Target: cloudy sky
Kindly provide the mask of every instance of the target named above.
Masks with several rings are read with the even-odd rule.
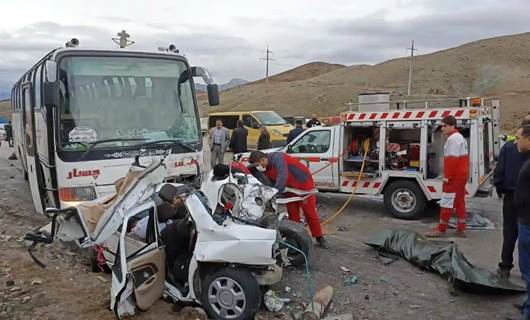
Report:
[[[220,84],[236,77],[251,80],[263,78],[265,70],[265,48],[270,45],[274,60],[269,69],[274,74],[311,61],[324,61],[343,64],[374,63],[405,55],[412,38],[422,54],[483,38],[529,31],[530,1],[526,0],[384,0],[370,1],[348,0],[271,0],[265,1],[243,0],[187,0],[116,1],[112,0],[68,1],[2,1],[0,25],[0,92],[9,91],[12,84],[23,72],[52,48],[63,45],[69,38],[78,37],[82,47],[116,48],[110,38],[123,29],[127,30],[136,44],[131,47],[137,50],[156,50],[157,47],[173,43],[187,56],[191,64],[206,66]]]

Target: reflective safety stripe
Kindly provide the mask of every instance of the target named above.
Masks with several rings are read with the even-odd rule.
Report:
[[[447,208],[452,209],[454,205],[454,201],[455,199],[456,193],[442,193],[442,196],[440,202],[440,207],[443,208]]]

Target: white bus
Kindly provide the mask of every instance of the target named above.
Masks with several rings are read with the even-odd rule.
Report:
[[[166,153],[171,153],[165,158],[169,173],[168,181],[193,183],[198,181],[203,164],[201,130],[193,77],[201,75],[208,86],[209,105],[217,105],[219,101],[218,90],[205,69],[198,67],[190,67],[186,58],[178,54],[158,52],[151,53],[123,50],[92,50],[72,47],[79,42],[73,38],[65,47],[56,49],[47,54],[22,76],[12,89],[12,119],[15,148],[30,184],[31,193],[36,211],[42,213],[46,207],[67,207],[81,201],[93,200],[114,192],[114,182],[125,175],[132,163],[141,156],[141,164],[146,164]]]

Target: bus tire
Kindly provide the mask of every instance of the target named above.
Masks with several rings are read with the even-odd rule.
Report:
[[[402,179],[393,181],[385,188],[384,195],[384,203],[387,210],[396,218],[408,220],[420,218],[424,213],[427,201],[423,192],[416,182],[411,180]]]

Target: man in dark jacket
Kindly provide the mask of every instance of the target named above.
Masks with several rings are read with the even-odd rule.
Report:
[[[518,232],[518,237],[519,267],[522,275],[527,284],[527,292],[529,296],[524,306],[523,311],[524,315],[522,319],[530,319],[530,289],[530,195],[530,125],[526,125],[518,128],[516,135],[516,142],[518,150],[524,155],[525,160],[518,176],[514,193],[514,206],[517,214]]]
[[[259,150],[269,149],[273,147],[272,146],[270,142],[270,135],[266,127],[265,126],[261,126],[259,130],[260,130],[260,135],[258,139],[258,143],[257,148]]]
[[[13,143],[12,126],[11,121],[9,121],[8,124],[5,125],[4,128],[6,134],[5,139],[8,143],[9,147],[13,147]]]
[[[318,119],[316,114],[312,114],[312,118],[306,123],[306,127],[309,128],[317,126],[321,126],[321,122]]]
[[[303,123],[302,120],[296,120],[295,123],[296,127],[289,132],[288,137],[286,142],[287,144],[294,140],[294,139],[304,131],[303,127]]]
[[[501,255],[501,262],[499,263],[497,272],[501,278],[510,278],[510,272],[513,267],[513,253],[518,235],[517,219],[513,199],[515,187],[519,173],[524,161],[524,155],[518,151],[515,141],[508,141],[503,146],[500,151],[497,165],[495,169],[494,182],[496,189],[498,195],[503,197],[503,243]],[[522,125],[530,124],[530,119],[525,119]]]
[[[247,144],[248,130],[243,126],[243,122],[239,119],[237,122],[237,127],[233,130],[231,138],[230,147],[232,149],[233,153],[242,153],[247,151]]]

